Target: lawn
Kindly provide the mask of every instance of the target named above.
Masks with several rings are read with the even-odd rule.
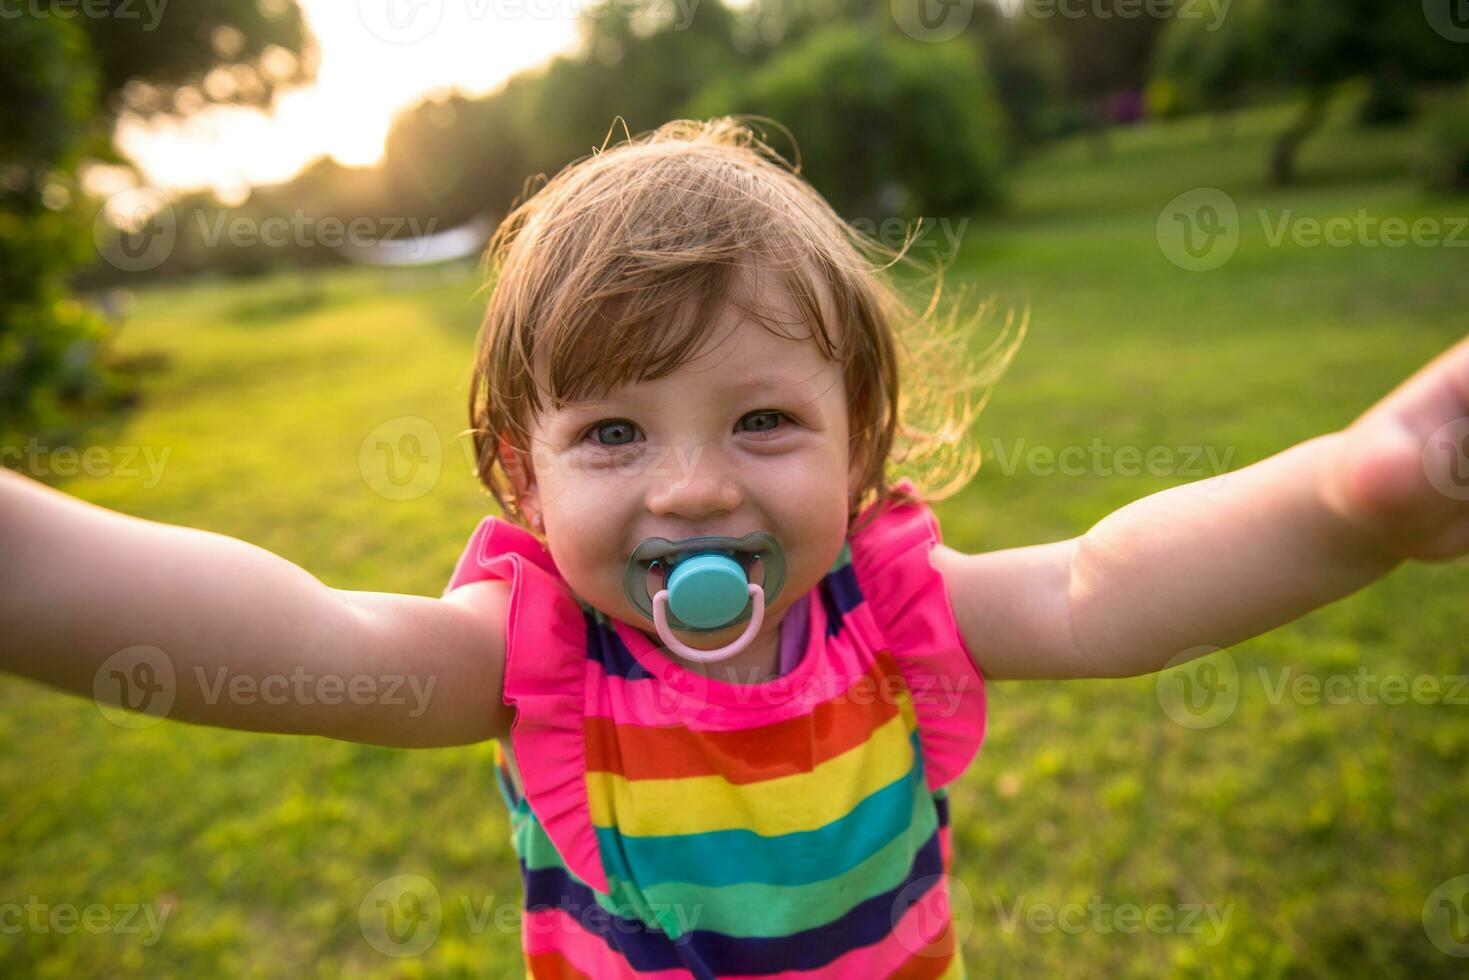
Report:
[[[1238,707],[1211,728],[1179,724],[1157,679],[991,685],[988,742],[952,795],[959,917],[971,976],[1452,976],[1462,964],[1432,942],[1422,914],[1436,887],[1469,869],[1469,693],[1454,680],[1469,673],[1469,562],[1407,567],[1354,596],[1233,649]],[[1190,119],[1118,133],[1105,160],[1067,144],[1027,162],[1015,175],[1007,214],[970,217],[949,278],[1030,314],[1030,332],[972,434],[986,458],[976,480],[937,507],[947,543],[972,552],[1066,538],[1141,495],[1258,461],[1301,440],[1343,425],[1467,329],[1469,247],[1273,244],[1272,228],[1307,217],[1431,218],[1445,228],[1469,213],[1469,200],[1427,196],[1411,173],[1421,139],[1418,129],[1359,131],[1338,117],[1305,150],[1302,186],[1284,192],[1263,183],[1266,142],[1283,111],[1245,113],[1229,143]],[[492,913],[520,907],[520,883],[488,747],[398,752],[324,740],[231,733],[168,723],[127,731],[88,703],[7,678],[0,690],[0,905],[99,908],[96,932],[38,912],[45,927],[14,930],[0,909],[0,972],[17,976],[515,975],[520,969],[518,919]],[[327,274],[310,301],[293,275],[249,283],[200,283],[141,291],[120,339],[124,351],[164,355],[140,408],[97,427],[113,471],[58,481],[69,493],[127,513],[232,534],[286,556],[335,587],[436,595],[489,500],[475,482],[461,438],[473,336],[485,301],[471,268],[410,274],[355,270]],[[440,937],[418,958],[388,959],[364,940],[357,909],[376,883],[400,873],[429,877],[444,902]],[[1180,270],[1159,247],[1159,215],[1176,196],[1197,188],[1218,188],[1238,207],[1238,251],[1212,272]],[[360,455],[412,431],[443,466],[430,491],[403,500]],[[1369,695],[1330,699],[1288,682],[1350,678],[1352,692],[1391,675],[1435,680],[1440,694],[1391,705]],[[1076,446],[1109,462],[1057,468],[1046,457]],[[139,904],[165,919],[157,930],[123,910]],[[1127,468],[1126,451],[1155,465]]]

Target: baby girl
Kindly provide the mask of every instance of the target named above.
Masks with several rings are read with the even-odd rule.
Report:
[[[522,944],[530,976],[959,977],[964,967],[952,918],[948,786],[968,768],[984,738],[986,679],[1115,677],[1158,671],[1252,637],[1372,583],[1406,559],[1441,560],[1469,551],[1469,480],[1461,470],[1469,417],[1469,341],[1455,345],[1351,424],[1208,483],[1177,486],[1129,504],[1074,539],[970,555],[941,544],[932,486],[894,473],[962,445],[971,416],[925,429],[919,408],[952,397],[956,372],[985,377],[932,331],[934,305],[916,314],[866,241],[746,126],[728,118],[671,124],[572,164],[507,216],[490,245],[491,300],[478,344],[469,407],[481,478],[506,516],[481,519],[440,598],[337,590],[267,551],[221,535],[116,515],[0,470],[0,668],[77,693],[190,722],[423,748],[495,739],[498,779],[526,889]],[[199,682],[223,666],[250,677],[406,675],[427,699],[220,699]],[[169,683],[162,708],[143,696]]]

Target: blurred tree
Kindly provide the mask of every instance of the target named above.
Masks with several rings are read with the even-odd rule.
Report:
[[[0,79],[7,97],[0,101],[0,445],[12,444],[26,434],[61,423],[67,405],[92,404],[119,389],[122,379],[108,371],[90,368],[94,353],[107,334],[105,323],[66,296],[64,275],[84,259],[88,244],[76,187],[69,175],[86,143],[96,99],[97,79],[90,61],[85,34],[73,21],[24,17],[7,22],[0,34]]]
[[[802,172],[844,217],[937,216],[966,212],[998,200],[1002,131],[990,84],[973,43],[960,39],[939,44],[921,43],[851,24],[821,30],[746,77],[727,78],[710,86],[690,103],[685,115],[752,114],[770,117],[789,128],[798,142]]]
[[[1059,42],[1040,20],[1027,16],[1007,15],[992,3],[981,3],[976,8],[972,28],[966,34],[976,39],[993,79],[997,99],[1005,115],[1015,148],[1064,135],[1074,128],[1074,114],[1068,112],[1065,96],[1065,67]]]
[[[1259,51],[1270,56],[1258,60],[1272,76],[1303,89],[1306,99],[1299,118],[1277,137],[1271,153],[1270,172],[1273,182],[1283,185],[1295,181],[1298,149],[1323,121],[1330,100],[1341,81],[1364,76],[1377,92],[1407,83],[1463,77],[1469,68],[1463,48],[1432,29],[1432,9],[1442,7],[1446,18],[1456,0],[1428,0],[1424,3],[1381,3],[1376,0],[1272,0],[1259,6],[1257,15]]]
[[[148,116],[163,113],[187,115],[208,103],[269,105],[278,89],[307,81],[314,76],[316,53],[295,0],[195,0],[161,6],[152,20],[146,6],[136,0],[91,0],[109,11],[108,15],[77,18],[88,37],[96,63],[102,108],[115,115],[126,110]],[[42,0],[43,7],[62,6],[53,0]]]
[[[1166,38],[1157,81],[1210,108],[1228,107],[1249,83],[1285,84],[1303,93],[1301,114],[1277,136],[1270,153],[1269,173],[1275,184],[1289,184],[1295,180],[1299,149],[1324,120],[1331,99],[1345,80],[1360,78],[1367,82],[1370,95],[1361,112],[1365,121],[1397,120],[1411,110],[1413,88],[1421,83],[1456,80],[1469,73],[1469,59],[1463,44],[1453,42],[1454,0],[1424,0],[1420,3],[1382,3],[1377,0],[1255,0],[1234,3],[1221,30],[1207,31],[1197,23],[1175,22]]]
[[[1428,154],[1424,163],[1424,176],[1430,187],[1451,193],[1469,191],[1469,87],[1461,86],[1446,95],[1441,104],[1434,108],[1431,120]]]
[[[1131,98],[1143,91],[1150,76],[1153,49],[1166,20],[1152,14],[1136,0],[1092,0],[1087,4],[1061,4],[1040,6],[1036,9],[1049,11],[1042,23],[1060,43],[1067,94],[1082,110],[1084,121],[1093,137],[1092,148],[1098,154],[1107,151],[1107,126],[1114,121],[1111,109],[1122,97]]]
[[[1252,25],[1258,0],[1235,0],[1230,11],[1220,22],[1202,18],[1176,18],[1170,21],[1159,40],[1154,77],[1149,87],[1149,102],[1156,113],[1163,116],[1206,110],[1215,113],[1221,132],[1228,132],[1228,118],[1242,103],[1247,84],[1261,73]]]
[[[6,15],[0,37],[0,79],[6,98],[0,101],[0,413],[0,438],[8,441],[24,433],[54,430],[79,415],[125,393],[128,383],[103,355],[109,332],[106,323],[66,295],[70,274],[94,257],[92,235],[104,240],[107,226],[90,215],[76,172],[86,157],[117,160],[109,140],[120,113],[188,113],[211,101],[265,103],[277,86],[309,77],[314,68],[298,7],[287,0],[199,0],[154,8],[120,0],[95,0],[84,7],[45,0],[33,0]]]

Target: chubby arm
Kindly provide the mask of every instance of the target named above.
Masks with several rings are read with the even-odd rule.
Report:
[[[0,468],[0,623],[0,669],[91,697],[98,671],[115,654],[141,645],[162,651],[167,676],[147,675],[152,684],[170,683],[174,699],[166,715],[177,720],[267,732],[312,734],[399,747],[461,744],[497,737],[508,730],[512,710],[501,702],[507,588],[503,583],[481,581],[439,598],[331,589],[299,567],[267,551],[224,535],[129,517],[78,500]]]
[[[1469,341],[1463,341],[1430,363],[1346,429],[1307,441],[1239,471],[1154,493],[1114,512],[1078,538],[973,556],[937,547],[932,560],[944,575],[960,630],[982,671],[993,678],[1060,678],[1126,676],[1161,670],[1189,651],[1197,655],[1246,640],[1355,591],[1384,575],[1406,558],[1445,559],[1469,551],[1469,482],[1463,472],[1469,417]]]

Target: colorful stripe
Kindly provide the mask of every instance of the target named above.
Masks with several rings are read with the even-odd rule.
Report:
[[[821,658],[803,677],[825,686],[794,696],[774,680],[744,700],[713,689],[709,700],[671,684],[629,649],[616,625],[586,605],[586,705],[581,725],[587,810],[609,891],[593,889],[568,866],[520,789],[498,742],[495,747],[496,779],[509,810],[526,896],[523,944],[527,974],[535,977],[746,978],[797,980],[845,976],[951,980],[965,976],[952,929],[947,876],[952,861],[947,790],[927,786],[918,712],[895,657],[871,642],[875,629],[846,546],[810,602],[812,644],[804,656]]]

